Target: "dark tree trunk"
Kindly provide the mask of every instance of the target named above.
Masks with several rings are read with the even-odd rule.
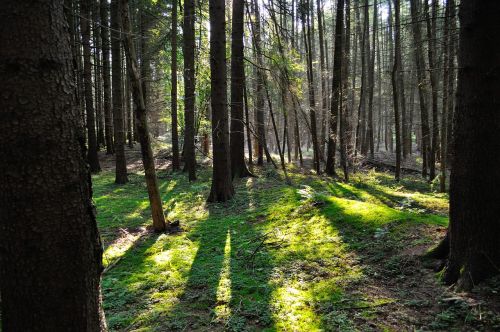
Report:
[[[500,99],[491,97],[497,95],[500,90],[500,46],[497,39],[500,32],[498,17],[500,10],[500,1],[462,1],[460,9],[460,46],[458,56],[458,75],[457,102],[454,122],[453,153],[450,184],[450,223],[449,227],[450,253],[444,276],[445,282],[449,284],[457,282],[460,288],[468,289],[487,277],[499,273],[498,264],[500,260],[500,248],[498,244],[500,205],[494,193],[500,187],[500,173],[497,169],[500,162],[500,141],[497,136],[500,131]]]
[[[213,158],[213,175],[211,189],[208,199],[209,202],[223,202],[232,198],[234,194],[234,190],[231,177],[231,169],[229,151],[229,141],[227,105],[227,89],[226,66],[225,49],[226,51],[225,16],[225,0],[209,0],[210,26],[210,54],[211,88],[212,124]]]
[[[114,154],[113,133],[113,124],[111,102],[111,91],[110,68],[110,63],[109,59],[110,53],[110,36],[108,28],[109,26],[109,6],[107,0],[100,0],[101,4],[100,14],[101,18],[101,28],[102,50],[102,59],[103,95],[104,116],[105,122],[105,130],[106,154]]]
[[[172,18],[171,41],[171,104],[172,138],[172,167],[173,171],[177,171],[180,169],[179,152],[178,127],[177,108],[177,26],[178,22],[177,7],[177,0],[172,0]]]
[[[0,160],[0,259],[1,324],[4,331],[106,331],[104,315],[101,309],[100,284],[102,249],[93,206],[90,173],[86,164],[84,135],[74,89],[73,57],[70,49],[68,29],[63,12],[63,1],[3,1],[0,6],[0,39],[2,43],[0,50],[0,78],[2,82],[2,97],[0,101]]]
[[[392,83],[393,91],[394,111],[395,127],[396,143],[396,162],[395,177],[396,181],[400,180],[401,152],[401,143],[400,120],[399,105],[400,97],[399,90],[400,86],[398,83],[398,78],[401,67],[400,60],[401,62],[401,47],[400,24],[400,0],[394,0],[395,14],[395,50],[394,63],[392,73]]]
[[[141,147],[141,153],[150,204],[154,230],[158,232],[164,231],[167,226],[163,211],[161,197],[159,191],[155,168],[155,163],[151,146],[147,120],[147,111],[143,93],[140,75],[136,58],[135,47],[131,33],[131,28],[129,16],[128,0],[121,0],[121,16],[123,21],[124,43],[124,48],[126,55],[128,70],[132,87],[132,92],[135,104],[135,114],[139,139]]]
[[[231,31],[232,35],[231,52],[231,118],[230,129],[231,127],[230,140],[231,172],[232,178],[237,177],[243,178],[251,175],[246,166],[244,152],[244,121],[243,117],[244,103],[244,83],[245,78],[244,71],[244,47],[243,43],[244,25],[244,0],[232,0],[232,27]]]
[[[344,30],[344,0],[338,0],[337,5],[335,33],[334,58],[333,70],[332,87],[331,116],[330,114],[329,129],[330,133],[328,139],[327,161],[325,171],[329,175],[333,176],[336,174],[335,169],[335,159],[337,136],[337,125],[341,94],[341,81],[342,65]]]
[[[83,75],[85,95],[86,115],[87,136],[88,150],[87,157],[90,167],[92,173],[100,172],[101,169],[99,164],[98,153],[95,120],[95,113],[93,97],[92,82],[92,67],[91,60],[90,37],[90,18],[91,0],[82,0],[80,6],[81,6],[80,10],[81,18],[80,23],[82,39],[84,66]]]
[[[370,57],[370,62],[368,76],[368,86],[369,90],[368,99],[368,109],[367,128],[367,132],[365,140],[365,144],[368,146],[371,158],[375,157],[374,156],[374,122],[373,118],[374,98],[374,89],[375,81],[374,77],[375,75],[376,37],[378,12],[377,7],[377,0],[374,0],[373,9],[373,26],[371,51],[371,55],[367,55]],[[367,51],[369,51],[371,47],[367,47]]]
[[[427,177],[427,169],[429,149],[429,133],[428,114],[426,98],[425,79],[425,74],[423,71],[425,67],[425,63],[422,45],[421,27],[420,22],[418,0],[411,0],[411,7],[412,25],[415,47],[414,47],[418,84],[419,100],[421,119],[421,134],[422,146],[421,150],[423,162],[422,163],[422,176]]]
[[[348,154],[349,137],[348,133],[349,129],[349,110],[351,109],[348,100],[348,76],[350,68],[350,30],[351,32],[350,23],[350,0],[346,0],[345,5],[345,26],[343,44],[342,67],[342,78],[341,82],[342,88],[341,92],[342,104],[340,118],[339,131],[340,129],[340,163],[343,170],[345,181],[349,181],[349,152]]]
[[[244,100],[245,114],[245,118],[246,122],[245,123],[247,139],[248,159],[250,166],[253,162],[252,157],[252,145],[251,136],[250,123],[249,110],[247,92],[246,84],[246,80],[245,79],[243,83],[244,85]]]
[[[184,157],[185,165],[184,170],[188,172],[188,176],[190,181],[196,180],[196,161],[194,137],[195,133],[194,115],[195,109],[195,66],[194,62],[195,42],[195,5],[194,0],[186,0],[184,4],[183,39],[184,71],[184,116],[185,120],[184,143]]]
[[[438,85],[437,70],[435,70],[435,56],[436,48],[434,38],[436,38],[436,26],[437,4],[437,0],[432,0],[432,20],[429,13],[429,0],[425,0],[425,10],[427,26],[428,47],[429,71],[431,86],[432,116],[432,136],[428,162],[429,162],[429,170],[430,182],[434,179],[436,175],[435,169],[436,153],[438,146],[439,129],[438,116]]]
[[[121,28],[120,5],[119,0],[111,0],[111,41],[112,63],[112,94],[114,134],[114,144],[116,155],[116,162],[115,183],[119,184],[123,184],[128,182],[125,152],[125,136],[124,123],[123,119],[124,115],[122,102],[123,94],[121,47]]]
[[[441,156],[440,161],[441,165],[440,184],[440,192],[445,193],[446,189],[447,151],[447,116],[450,103],[449,96],[449,74],[450,72],[448,66],[449,62],[450,28],[450,10],[451,2],[447,0],[445,12],[443,44],[443,83],[441,127]]]

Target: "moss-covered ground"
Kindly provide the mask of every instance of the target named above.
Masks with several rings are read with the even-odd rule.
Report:
[[[493,330],[500,327],[497,308],[487,303],[498,303],[498,284],[489,285],[479,299],[471,295],[457,294],[441,285],[436,274],[423,266],[420,255],[443,235],[447,223],[448,195],[433,192],[429,184],[416,177],[407,176],[399,183],[395,183],[391,174],[366,171],[354,174],[348,184],[308,174],[290,165],[291,185],[287,185],[276,171],[270,168],[254,169],[258,177],[235,181],[236,197],[226,204],[207,204],[211,170],[205,166],[198,170],[199,180],[189,183],[185,174],[163,170],[159,172],[160,187],[167,219],[180,221],[181,231],[174,234],[154,234],[148,227],[151,223],[146,189],[141,172],[131,173],[128,185],[115,185],[112,169],[93,176],[94,199],[98,210],[98,221],[105,248],[104,259],[105,271],[102,284],[105,310],[110,330],[117,331],[400,331],[413,330]]]

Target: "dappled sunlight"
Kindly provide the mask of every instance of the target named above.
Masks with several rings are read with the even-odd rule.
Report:
[[[126,229],[120,229],[120,236],[115,241],[108,245],[103,254],[103,264],[105,268],[114,263],[124,255],[142,236],[146,234],[147,231],[145,227],[141,227],[135,231],[130,231]]]

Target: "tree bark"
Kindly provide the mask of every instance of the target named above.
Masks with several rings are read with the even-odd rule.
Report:
[[[209,0],[210,32],[210,55],[211,89],[212,125],[213,159],[213,173],[211,189],[208,199],[209,202],[224,202],[230,199],[234,196],[234,190],[231,177],[231,169],[229,151],[229,135],[227,107],[227,93],[226,60],[225,56],[226,44],[225,0]]]
[[[125,146],[125,134],[123,118],[124,114],[122,102],[123,94],[122,66],[121,51],[121,28],[120,5],[119,0],[111,0],[111,38],[112,68],[112,96],[113,110],[114,144],[116,156],[115,183],[119,184],[123,184],[128,182],[126,162],[124,146]]]
[[[400,63],[401,59],[401,48],[400,25],[400,0],[394,0],[395,14],[395,50],[394,63],[392,73],[392,83],[393,91],[394,111],[395,127],[396,143],[396,162],[395,177],[396,181],[400,181],[401,153],[401,141],[400,122],[399,103],[400,99],[399,90],[400,86],[398,83],[398,76],[401,69]]]
[[[195,5],[194,0],[186,0],[184,4],[183,39],[184,71],[184,116],[185,120],[184,143],[184,159],[185,163],[184,170],[188,172],[188,176],[190,181],[196,180],[196,161],[194,137],[195,133],[194,115],[195,109],[195,66],[194,62],[195,40],[195,31],[194,27],[195,21]]]
[[[87,165],[84,133],[75,94],[75,79],[69,32],[63,12],[63,1],[37,1],[39,2],[3,1],[0,5],[0,20],[3,26],[0,30],[0,78],[2,82],[2,97],[0,101],[0,147],[0,184],[0,280],[2,327],[4,331],[106,331],[100,297],[100,284],[102,249],[93,206],[90,173]]]
[[[500,33],[498,22],[498,13],[500,9],[500,1],[462,1],[460,8],[460,47],[458,53],[458,73],[457,102],[454,120],[453,155],[451,168],[450,189],[450,253],[443,280],[449,284],[458,282],[459,288],[468,289],[491,275],[499,274],[500,250],[498,243],[500,206],[494,193],[500,185],[500,174],[497,170],[500,160],[500,155],[492,152],[500,151],[500,141],[498,135],[500,128],[500,99],[491,97],[497,95],[500,90],[500,47],[497,40]]]
[[[243,117],[244,105],[244,86],[245,82],[244,63],[244,47],[243,43],[244,27],[244,0],[233,0],[232,2],[231,59],[231,105],[230,142],[231,172],[232,178],[238,177],[243,178],[251,175],[246,166],[244,152],[244,121]]]
[[[429,149],[429,131],[428,114],[426,98],[425,80],[426,80],[424,71],[425,63],[422,45],[421,27],[419,21],[420,20],[419,13],[418,0],[411,0],[410,5],[411,3],[412,29],[414,38],[415,48],[414,47],[416,65],[418,84],[419,100],[421,119],[421,133],[422,147],[421,151],[423,160],[422,165],[422,176],[427,177],[427,169]]]
[[[331,116],[330,114],[329,129],[330,133],[328,139],[327,159],[325,171],[328,175],[332,176],[336,175],[335,168],[335,159],[337,136],[337,127],[341,94],[341,83],[343,47],[344,19],[344,0],[338,0],[337,5],[335,33],[334,58],[333,70],[332,87]]]

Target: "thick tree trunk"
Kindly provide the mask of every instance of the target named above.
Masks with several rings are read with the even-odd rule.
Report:
[[[498,17],[500,10],[500,1],[462,1],[460,9],[460,44],[458,62],[458,74],[457,103],[454,121],[453,153],[450,184],[450,253],[444,276],[445,282],[449,284],[457,282],[460,288],[468,289],[490,275],[499,274],[500,248],[498,244],[500,205],[494,193],[500,187],[500,174],[497,170],[500,160],[500,141],[497,136],[500,131],[500,99],[491,97],[497,95],[500,90],[500,46],[497,39],[500,32]]]
[[[188,176],[190,181],[196,180],[196,160],[194,136],[195,136],[194,111],[195,113],[195,61],[194,57],[195,47],[195,31],[194,27],[195,21],[195,5],[194,0],[186,0],[184,4],[183,37],[184,72],[184,116],[185,120],[184,143],[184,159],[185,163],[184,170],[188,172]]]
[[[63,11],[63,1],[3,1],[0,6],[0,20],[3,26],[0,30],[0,78],[2,82],[2,97],[0,101],[0,160],[0,259],[0,280],[2,327],[4,331],[106,331],[105,320],[100,305],[100,284],[102,249],[92,202],[92,190],[89,171],[86,163],[84,134],[74,90],[73,58],[69,43],[70,39]]]
[[[172,0],[172,18],[171,41],[171,107],[172,145],[172,168],[174,172],[180,170],[179,150],[178,129],[177,104],[177,34],[177,26],[178,22],[177,7],[177,0]]]
[[[244,0],[232,0],[232,27],[231,31],[232,35],[231,52],[231,117],[230,129],[231,127],[230,140],[231,172],[232,178],[237,177],[243,178],[251,175],[246,166],[244,152],[244,121],[243,117],[244,105],[244,86],[245,82],[244,67],[244,47],[243,43],[244,27]]]
[[[124,115],[122,102],[123,94],[121,47],[121,28],[120,5],[119,0],[111,0],[111,41],[112,63],[112,94],[114,135],[114,144],[116,156],[116,160],[115,183],[119,184],[123,184],[128,182],[126,162],[124,146],[125,146],[125,134],[123,117]]]
[[[148,194],[150,203],[154,229],[158,232],[164,231],[167,227],[163,211],[161,197],[159,191],[155,168],[155,164],[150,139],[147,120],[147,111],[137,62],[136,58],[135,47],[131,33],[131,29],[129,15],[128,0],[120,0],[124,37],[124,48],[126,55],[128,70],[132,87],[132,92],[136,108],[135,113],[143,163]]]
[[[226,51],[225,16],[225,0],[209,0],[210,27],[210,54],[211,88],[212,124],[213,158],[213,173],[211,189],[208,199],[209,202],[223,202],[232,198],[234,194],[234,190],[231,177],[231,169],[229,151],[229,135],[227,107],[227,89],[226,66],[225,49]]]
[[[81,6],[80,10],[81,18],[80,23],[82,39],[84,68],[83,75],[85,95],[86,115],[87,136],[88,150],[87,157],[90,167],[92,173],[100,172],[101,169],[99,164],[98,153],[95,120],[95,113],[93,97],[92,82],[92,67],[91,60],[90,37],[90,21],[91,17],[90,13],[91,5],[91,0],[82,0],[80,6]]]

